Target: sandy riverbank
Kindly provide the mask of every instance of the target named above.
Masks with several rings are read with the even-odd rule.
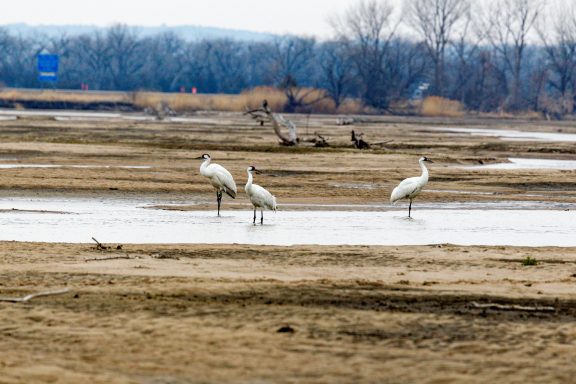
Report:
[[[68,294],[35,298],[25,303],[0,302],[0,383],[220,383],[449,382],[566,383],[576,376],[574,365],[576,256],[575,248],[467,247],[444,245],[411,247],[191,245],[123,245],[122,250],[97,251],[92,244],[61,244],[0,242],[0,296],[22,296],[34,292],[68,288]],[[266,171],[258,180],[286,203],[374,204],[387,201],[391,188],[403,178],[418,174],[417,158],[424,154],[434,159],[428,190],[414,203],[499,201],[526,200],[575,203],[575,170],[526,170],[468,169],[461,166],[505,161],[509,156],[574,160],[573,143],[510,141],[434,130],[450,125],[576,133],[571,123],[547,123],[530,121],[367,118],[353,128],[364,132],[366,141],[385,143],[362,153],[349,147],[349,127],[336,126],[334,117],[294,116],[302,136],[311,137],[315,131],[329,138],[331,149],[277,147],[270,127],[260,127],[238,114],[208,114],[185,123],[139,121],[26,119],[0,122],[0,163],[56,166],[0,169],[0,197],[6,201],[15,196],[148,197],[181,202],[184,210],[191,199],[205,202],[193,209],[214,209],[213,192],[198,173],[199,161],[193,159],[206,151],[234,174],[240,187],[245,181],[245,168],[252,164]],[[475,304],[502,304],[505,309],[475,308]],[[224,209],[247,209],[225,200]],[[528,257],[536,259],[537,265],[522,265]]]
[[[2,329],[0,364],[3,383],[56,382],[60,383],[89,382],[115,383],[134,382],[446,382],[569,382],[576,372],[573,365],[576,306],[573,291],[576,275],[575,249],[434,246],[424,247],[275,247],[194,245],[154,246],[128,245],[123,250],[97,251],[90,245],[60,245],[4,242],[1,246],[3,296],[21,296],[34,292],[70,288],[69,294],[36,298],[26,303],[1,303]],[[553,312],[514,311],[475,308],[473,302],[534,307],[554,306]],[[537,266],[522,266],[527,255],[540,261]],[[278,332],[283,326],[295,332]]]

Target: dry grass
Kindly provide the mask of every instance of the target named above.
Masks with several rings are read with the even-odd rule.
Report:
[[[157,109],[163,105],[165,105],[180,113],[200,111],[216,111],[239,112],[244,111],[245,107],[252,108],[259,107],[264,99],[268,100],[269,104],[273,110],[279,111],[283,110],[287,100],[285,95],[279,90],[272,88],[264,87],[261,87],[246,91],[238,95],[216,94],[193,94],[138,92],[133,95],[133,103],[140,108],[152,108]]]
[[[464,109],[462,104],[456,100],[452,100],[436,96],[431,96],[425,98],[422,103],[421,108],[421,115],[429,117],[459,117],[464,115]]]
[[[0,100],[13,101],[13,102],[24,101],[58,102],[83,103],[106,102],[119,102],[126,103],[130,102],[130,98],[129,94],[120,92],[116,93],[100,92],[73,92],[49,90],[32,90],[28,91],[20,90],[15,90],[9,89],[0,92]]]
[[[284,92],[276,88],[270,87],[257,87],[235,95],[219,94],[215,95],[207,94],[181,94],[138,92],[133,97],[134,104],[140,108],[153,108],[158,109],[161,105],[165,105],[180,113],[200,111],[213,111],[242,112],[246,108],[253,109],[259,107],[263,100],[267,100],[269,105],[273,111],[281,112],[285,110],[288,100]],[[356,100],[347,100],[337,109],[334,102],[325,96],[324,90],[312,89],[303,89],[298,93],[306,107],[300,108],[296,112],[307,112],[324,114],[347,113],[362,113],[363,109],[361,103]]]
[[[132,104],[140,109],[150,108],[156,110],[161,110],[163,106],[167,106],[179,113],[202,111],[242,112],[246,108],[256,108],[260,106],[263,100],[267,100],[273,111],[281,112],[285,110],[288,100],[283,91],[272,87],[257,87],[235,95],[223,94],[193,94],[150,92],[141,91],[132,93],[126,92],[104,92],[56,91],[52,90],[38,91],[5,90],[0,92],[0,100],[10,101],[16,105],[20,102],[36,101],[41,102],[64,102],[81,104],[98,103],[125,103]],[[338,109],[332,100],[326,97],[325,91],[317,89],[301,89],[298,95],[306,106],[298,109],[297,112],[305,112],[325,114],[357,114],[365,112],[361,102],[355,99],[347,99]]]
[[[245,106],[249,108],[255,108],[259,107],[264,99],[267,100],[269,105],[273,111],[283,111],[288,101],[286,96],[283,91],[273,87],[267,87],[263,86],[244,91],[239,95],[243,100]]]
[[[345,99],[338,108],[337,111],[338,114],[359,114],[366,113],[367,111],[360,100],[358,99]]]
[[[543,113],[537,111],[523,110],[521,111],[509,112],[505,111],[491,112],[483,112],[475,114],[477,116],[482,118],[495,119],[517,119],[532,120],[537,121],[546,119]]]

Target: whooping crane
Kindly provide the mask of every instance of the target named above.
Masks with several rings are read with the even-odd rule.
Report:
[[[422,189],[428,182],[429,174],[424,162],[428,162],[432,163],[434,162],[426,157],[422,157],[419,159],[419,163],[422,170],[422,175],[418,177],[414,177],[408,178],[402,181],[392,192],[390,200],[391,203],[394,203],[401,199],[407,198],[410,200],[409,211],[409,217],[411,217],[411,210],[412,200],[420,193]]]
[[[247,183],[245,187],[245,191],[254,207],[253,223],[256,224],[256,209],[260,207],[261,213],[261,218],[260,223],[263,224],[263,210],[266,209],[276,211],[277,206],[276,203],[276,198],[269,191],[262,187],[256,184],[253,184],[253,173],[261,174],[262,173],[253,166],[247,167],[248,179]]]
[[[223,167],[217,164],[211,164],[211,158],[209,154],[204,154],[197,159],[202,159],[204,160],[200,167],[200,171],[201,175],[208,178],[212,186],[216,189],[218,209],[218,216],[220,216],[220,209],[223,191],[235,200],[237,193],[237,187],[230,172]]]

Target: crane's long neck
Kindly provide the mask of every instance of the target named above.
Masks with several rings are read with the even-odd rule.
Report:
[[[248,171],[247,170],[248,176],[248,180],[245,187],[245,191],[246,189],[247,191],[251,189],[253,181],[253,177],[252,172]]]
[[[420,178],[420,179],[422,183],[426,183],[428,182],[429,174],[427,169],[425,165],[423,160],[420,160],[419,163],[422,170],[422,174]]]
[[[211,159],[209,158],[204,160],[200,167],[200,172],[202,175],[206,175],[207,171],[208,164],[209,166],[211,162]]]

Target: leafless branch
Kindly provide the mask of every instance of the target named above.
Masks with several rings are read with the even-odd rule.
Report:
[[[272,123],[275,133],[281,141],[281,144],[289,146],[298,144],[297,129],[294,123],[281,115],[272,112],[266,100],[264,100],[260,108],[249,110],[247,108],[243,115],[249,115],[258,121],[263,125],[264,118]],[[282,127],[288,128],[288,135],[282,132]]]
[[[69,288],[65,288],[67,289],[63,289],[54,291],[48,291],[31,294],[25,296],[20,298],[0,297],[0,302],[16,302],[14,303],[26,302],[34,298],[44,296],[59,295],[64,294],[69,292]]]
[[[120,256],[114,256],[98,258],[93,258],[85,259],[85,262],[96,261],[104,261],[120,259],[132,259],[134,258],[128,255],[122,255]]]

